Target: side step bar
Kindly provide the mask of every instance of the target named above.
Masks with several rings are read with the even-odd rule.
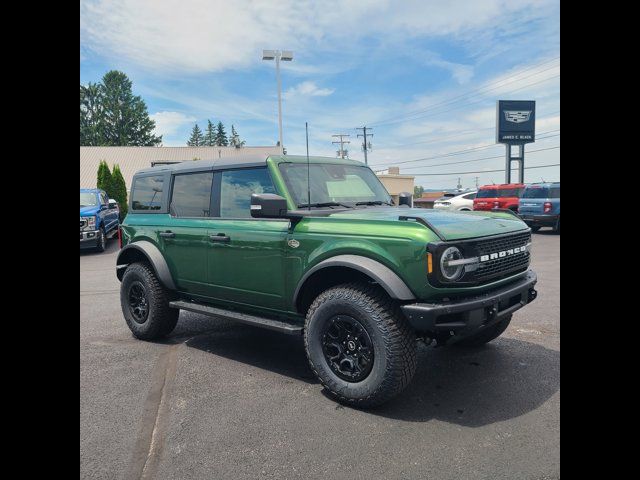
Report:
[[[177,308],[185,310],[210,316],[221,317],[227,319],[234,320],[246,324],[264,328],[292,335],[300,335],[304,332],[302,326],[281,321],[252,315],[214,307],[185,301],[171,301],[169,305],[173,308]]]

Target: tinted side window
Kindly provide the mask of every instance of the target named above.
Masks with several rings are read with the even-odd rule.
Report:
[[[549,194],[549,198],[560,198],[560,187],[551,187],[550,190]]]
[[[108,203],[106,195],[104,193],[100,193],[100,201],[102,205],[106,205]]]
[[[471,199],[471,200],[475,198],[476,197],[476,193],[472,193],[470,194],[464,195],[463,198],[466,199]]]
[[[213,172],[202,172],[204,173],[184,174],[174,176],[173,183],[172,197],[170,205],[170,214],[180,217],[206,217],[210,215],[210,204]]]
[[[276,193],[275,189],[269,174],[266,168],[257,168],[255,169],[245,169],[241,170],[225,171],[221,173],[220,192],[220,217],[233,218],[250,218],[250,198],[252,193]]]
[[[135,180],[133,185],[132,200],[132,208],[135,210],[160,210],[162,206],[163,188],[163,182],[164,178],[161,174],[157,176],[140,177]]]

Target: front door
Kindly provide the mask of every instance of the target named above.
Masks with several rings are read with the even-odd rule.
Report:
[[[250,197],[252,193],[277,193],[266,167],[217,171],[214,180],[214,208],[214,218],[210,218],[208,260],[208,279],[211,296],[225,301],[278,310],[284,308],[284,279],[283,260],[289,221],[278,219],[253,219],[250,215]]]

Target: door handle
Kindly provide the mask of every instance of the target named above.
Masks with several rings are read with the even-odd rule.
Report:
[[[229,243],[231,238],[223,233],[220,233],[216,235],[210,235],[209,237],[210,241],[215,242],[225,243]]]
[[[164,232],[160,232],[159,235],[160,237],[169,238],[175,238],[175,233],[174,233],[170,231],[166,231]]]

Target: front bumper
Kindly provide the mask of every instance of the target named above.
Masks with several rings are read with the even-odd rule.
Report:
[[[457,299],[436,304],[424,303],[418,303],[402,305],[401,308],[405,316],[416,331],[428,333],[435,336],[442,334],[454,335],[462,337],[472,334],[478,329],[495,323],[501,318],[514,312],[532,301],[538,296],[534,286],[537,281],[537,275],[530,269],[524,277],[508,285],[479,296]]]
[[[548,226],[555,227],[557,223],[559,216],[558,214],[537,214],[539,215],[522,213],[520,216],[522,220],[526,223],[531,226]]]
[[[80,248],[92,248],[97,246],[97,241],[99,230],[93,231],[80,231]]]

